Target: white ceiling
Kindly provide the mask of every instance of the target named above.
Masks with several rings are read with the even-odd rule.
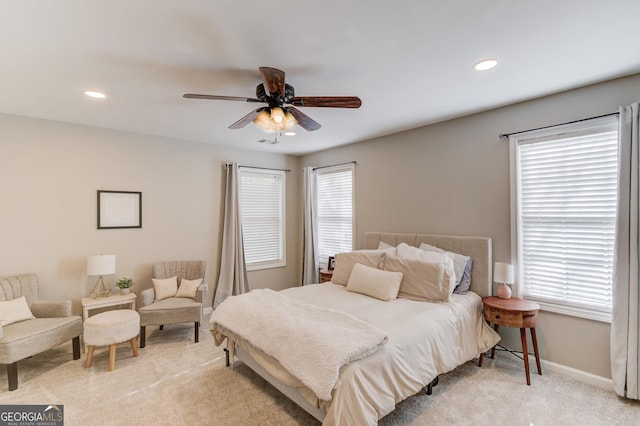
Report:
[[[335,0],[316,1],[292,0],[247,1],[233,0],[92,0],[0,0],[0,112],[257,150],[298,155],[376,137],[600,81],[640,72],[638,20],[640,0],[414,0],[379,1]],[[363,99],[361,109],[300,108],[324,127],[312,133],[297,127],[297,136],[281,138],[277,146],[255,142],[269,136],[251,124],[237,131],[226,128],[257,105],[240,102],[183,99],[183,92],[253,97],[259,80],[258,66],[281,68],[299,96],[355,95]],[[499,65],[488,72],[473,71],[472,64],[484,58],[498,58]],[[82,93],[88,89],[104,91],[108,97],[103,100],[87,99]]]

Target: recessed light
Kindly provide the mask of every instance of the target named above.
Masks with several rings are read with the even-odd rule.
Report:
[[[84,92],[86,96],[99,99],[103,99],[107,96],[103,93],[95,91],[86,91]]]
[[[496,66],[497,64],[497,60],[493,59],[486,59],[474,64],[473,68],[476,70],[481,71],[488,70]]]
[[[296,134],[296,132],[290,131],[284,133],[286,137],[287,136],[295,136]]]

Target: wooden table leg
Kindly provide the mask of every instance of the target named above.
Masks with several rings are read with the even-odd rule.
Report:
[[[526,332],[525,334],[526,330],[525,328],[520,328],[521,339],[522,343],[522,349],[523,357],[525,368],[527,385],[530,385],[530,374],[528,354],[527,347]]]
[[[541,368],[540,359],[538,349],[536,332],[535,327],[530,328],[530,329],[534,351],[538,373],[540,375],[542,375]]]

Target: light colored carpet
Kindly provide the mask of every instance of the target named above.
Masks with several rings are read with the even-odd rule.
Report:
[[[119,345],[117,353],[116,370],[108,372],[108,348],[97,349],[91,368],[84,369],[85,354],[77,361],[72,360],[70,343],[23,361],[19,362],[19,389],[8,393],[5,370],[0,375],[0,404],[64,404],[66,425],[145,425],[149,424],[232,425],[319,425],[316,421],[241,363],[233,370],[224,367],[224,352],[214,345],[208,331],[202,328],[200,343],[194,344],[192,325],[166,326],[164,331],[148,328],[147,347],[140,350],[139,358],[133,358],[129,344]],[[498,357],[494,361],[486,357],[483,369],[470,362],[441,377],[431,397],[422,392],[400,403],[395,411],[381,420],[380,425],[640,425],[640,403],[627,401],[610,392],[583,384],[556,374],[532,375],[532,386],[526,386],[521,361]]]

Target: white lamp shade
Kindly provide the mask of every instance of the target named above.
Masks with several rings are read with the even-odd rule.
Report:
[[[514,266],[511,264],[499,262],[496,262],[494,266],[494,281],[499,283],[512,284],[514,283]]]
[[[91,276],[108,275],[115,274],[116,270],[116,255],[92,255],[87,258],[87,275]]]

